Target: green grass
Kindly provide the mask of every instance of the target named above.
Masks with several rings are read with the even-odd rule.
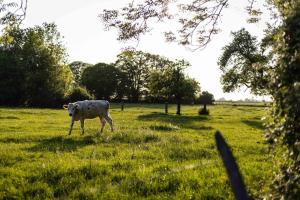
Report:
[[[97,139],[96,134],[99,129],[99,119],[86,120],[85,127],[85,135],[81,135],[79,122],[75,123],[73,131],[71,136],[67,136],[70,119],[66,111],[57,109],[0,108],[0,199],[145,199],[232,199],[233,195],[224,169],[215,146],[214,137],[214,131],[220,130],[231,147],[239,165],[246,184],[253,197],[258,197],[266,192],[269,184],[273,166],[272,161],[268,154],[268,147],[264,141],[262,124],[260,118],[266,113],[263,107],[248,107],[223,105],[223,106],[209,106],[210,116],[197,116],[198,106],[182,106],[182,117],[174,114],[164,115],[164,105],[126,105],[123,113],[118,105],[113,105],[111,109],[111,115],[114,121],[115,132],[111,133],[107,124],[104,133]],[[175,113],[175,106],[170,106],[169,113]]]

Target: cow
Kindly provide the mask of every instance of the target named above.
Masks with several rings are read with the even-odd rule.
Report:
[[[112,119],[109,114],[109,102],[105,100],[86,100],[82,101],[79,101],[72,103],[63,106],[64,109],[68,109],[69,116],[71,117],[71,123],[69,131],[69,135],[71,135],[72,130],[74,122],[80,120],[81,124],[81,129],[83,135],[84,133],[84,120],[87,119],[92,119],[98,117],[99,117],[101,125],[102,125],[100,131],[102,133],[106,122],[108,122],[110,126],[111,131],[113,132],[113,123]]]

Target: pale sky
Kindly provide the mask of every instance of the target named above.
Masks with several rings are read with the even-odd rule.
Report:
[[[115,30],[108,32],[104,31],[102,23],[98,16],[104,9],[114,9],[127,4],[130,0],[28,0],[28,6],[27,15],[24,23],[24,27],[40,25],[44,22],[52,22],[56,23],[60,32],[64,37],[65,46],[69,55],[68,62],[77,61],[81,61],[93,64],[100,62],[110,63],[115,61],[122,48],[129,46],[137,46],[136,42],[127,43],[116,41],[117,35]],[[230,42],[232,38],[230,35],[230,31],[236,31],[243,27],[258,37],[262,37],[263,30],[265,26],[263,21],[257,24],[247,24],[244,9],[249,0],[231,0],[231,6],[223,12],[222,22],[220,26],[222,30],[205,49],[192,52],[181,46],[171,43],[165,43],[161,27],[166,26],[162,24],[155,27],[153,32],[142,37],[136,49],[160,55],[173,59],[180,59],[184,58],[190,62],[192,66],[187,69],[189,76],[194,78],[200,82],[201,90],[213,93],[216,99],[223,97],[235,100],[248,98],[252,98],[253,96],[243,89],[241,91],[232,93],[223,93],[220,81],[221,73],[216,62],[221,54],[221,48]],[[269,99],[266,97],[253,97],[257,99]]]

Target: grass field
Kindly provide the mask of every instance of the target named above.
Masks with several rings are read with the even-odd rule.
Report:
[[[268,147],[264,141],[262,124],[260,119],[266,112],[264,108],[221,105],[210,107],[210,116],[197,116],[198,106],[182,106],[182,116],[175,116],[175,106],[170,106],[169,115],[164,114],[163,105],[126,105],[125,110],[121,112],[118,105],[112,105],[111,113],[115,126],[115,132],[111,133],[107,124],[104,132],[98,139],[95,135],[99,129],[99,119],[86,120],[85,127],[85,135],[81,135],[79,122],[75,123],[71,137],[67,135],[70,120],[66,110],[59,109],[0,108],[0,199],[141,199],[145,198],[152,199],[232,199],[233,195],[224,169],[215,146],[214,137],[214,131],[220,130],[230,145],[240,167],[246,184],[250,192],[255,198],[266,192],[272,173],[273,164],[268,152]]]

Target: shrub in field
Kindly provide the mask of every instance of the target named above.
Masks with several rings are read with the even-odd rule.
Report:
[[[70,94],[67,94],[66,99],[67,102],[73,102],[83,100],[89,100],[94,99],[94,96],[89,93],[85,88],[79,86],[74,88],[68,93]]]
[[[206,106],[209,105],[213,104],[214,100],[215,102],[213,94],[210,93],[206,91],[203,91],[200,95],[198,99],[197,100],[198,103],[203,104],[204,107],[199,109],[198,114],[201,115],[209,115],[209,110],[207,110]]]
[[[198,112],[199,115],[209,115],[209,111],[206,107],[205,105],[204,107],[199,109]]]

